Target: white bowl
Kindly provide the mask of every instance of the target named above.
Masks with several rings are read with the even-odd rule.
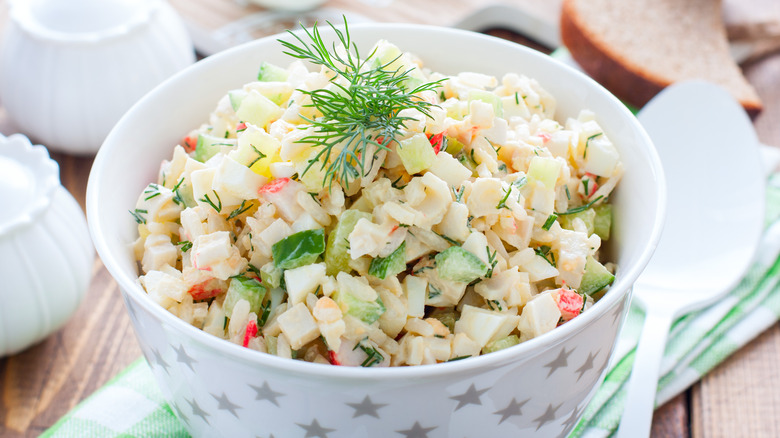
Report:
[[[10,117],[23,132],[54,150],[78,154],[95,153],[115,123],[136,101],[169,76],[195,62],[193,47],[183,23],[173,8],[163,0],[21,0],[12,2],[0,54],[0,98]]]
[[[6,305],[0,306],[0,356],[16,353],[43,339],[61,327],[76,310],[88,288],[92,272],[94,253],[83,212],[75,199],[60,183],[58,164],[52,160],[43,146],[34,146],[24,135],[16,134],[9,137],[0,135],[0,193],[4,197],[0,213],[0,276],[3,280],[0,286],[0,298]]]
[[[262,60],[286,66],[290,61],[274,37],[255,41],[207,58],[162,84],[133,107],[111,132],[95,160],[87,192],[88,214],[92,235],[101,258],[122,289],[138,338],[166,399],[193,435],[200,436],[355,437],[376,436],[476,437],[495,436],[559,436],[572,428],[602,378],[627,306],[630,288],[650,257],[659,237],[665,201],[664,185],[660,161],[649,139],[635,118],[615,97],[584,75],[540,53],[506,41],[466,31],[414,25],[353,26],[350,33],[364,51],[381,37],[419,55],[431,69],[450,74],[468,70],[498,75],[516,71],[535,78],[558,99],[559,117],[575,116],[583,107],[592,109],[620,152],[627,171],[614,197],[615,226],[608,246],[620,269],[611,290],[587,312],[547,334],[499,352],[460,361],[418,367],[369,369],[313,364],[266,355],[220,340],[184,323],[153,302],[136,282],[138,276],[130,244],[136,237],[136,225],[128,212],[147,183],[156,179],[160,161],[171,156],[172,148],[188,131],[202,122],[225,92],[253,79]]]

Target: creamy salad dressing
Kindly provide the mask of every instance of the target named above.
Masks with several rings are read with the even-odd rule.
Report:
[[[427,70],[420,60],[385,41],[379,41],[363,69],[377,68],[403,78],[391,92],[408,92],[425,83],[410,99],[424,103],[394,113],[404,120],[390,138],[386,132],[369,131],[369,140],[349,156],[347,142],[327,144],[316,122],[335,123],[343,119],[328,119],[328,107],[316,105],[315,89],[345,95],[350,84],[326,65],[312,71],[299,59],[284,68],[263,63],[257,80],[224,95],[205,123],[188,135],[160,167],[159,180],[145,188],[132,212],[140,233],[133,247],[141,270],[140,283],[152,299],[180,318],[210,334],[257,351],[314,362],[361,366],[395,366],[429,364],[475,356],[505,348],[543,334],[584,312],[613,280],[611,264],[598,261],[601,241],[608,238],[612,212],[607,200],[624,170],[616,150],[590,111],[561,122],[555,120],[555,100],[534,80],[512,72],[499,78],[470,71],[449,76]]]

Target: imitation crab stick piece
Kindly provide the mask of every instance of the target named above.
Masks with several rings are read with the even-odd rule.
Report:
[[[250,340],[256,336],[258,331],[258,327],[255,320],[250,320],[246,326],[244,338],[242,343],[243,347],[248,347]]]
[[[584,301],[581,295],[569,289],[561,288],[558,292],[558,297],[557,301],[558,307],[561,313],[561,318],[566,321],[570,320],[580,314]]]

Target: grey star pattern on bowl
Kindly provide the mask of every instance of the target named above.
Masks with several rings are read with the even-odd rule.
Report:
[[[186,425],[191,426],[191,424],[188,416],[186,416],[176,403],[174,403],[170,405],[177,415],[179,419],[181,419]]]
[[[195,416],[201,417],[202,420],[208,424],[210,424],[208,418],[210,414],[202,409],[198,404],[196,400],[189,400],[185,399],[192,409],[194,417]]]
[[[227,410],[237,418],[239,418],[239,416],[236,412],[237,409],[241,409],[242,407],[230,401],[223,391],[222,396],[219,397],[213,394],[210,394],[218,401],[218,405],[217,409],[222,410]]]
[[[279,404],[277,400],[277,397],[285,396],[285,394],[272,390],[269,385],[267,381],[260,387],[252,385],[248,385],[256,391],[256,396],[255,400],[266,400],[270,402],[279,407]]]
[[[567,429],[573,428],[577,424],[578,420],[584,409],[584,405],[582,408],[576,407],[569,417],[564,421],[563,426]]]
[[[497,415],[501,415],[501,418],[498,423],[499,425],[512,416],[519,416],[523,414],[521,408],[531,399],[527,399],[521,402],[517,402],[516,398],[512,398],[508,405],[503,409],[493,413]]]
[[[481,402],[480,398],[483,393],[487,392],[489,388],[482,389],[480,390],[476,390],[475,385],[472,383],[466,392],[462,394],[451,397],[449,398],[458,401],[455,411],[456,411],[465,406],[471,404],[477,405],[481,405]]]
[[[198,363],[195,359],[188,355],[182,344],[178,347],[173,350],[177,352],[177,358],[176,360],[180,363],[186,364],[193,372],[194,370],[193,363]]]
[[[581,379],[585,373],[589,370],[593,369],[594,365],[594,361],[600,352],[599,350],[595,355],[589,351],[588,357],[585,361],[582,366],[575,370],[579,373],[579,378]]]
[[[555,414],[558,409],[562,406],[562,403],[554,407],[550,403],[545,412],[540,416],[534,419],[533,421],[538,423],[536,430],[538,431],[542,426],[554,420],[555,420]]]
[[[162,357],[160,353],[157,349],[152,349],[151,351],[153,358],[154,362],[161,367],[167,372],[165,373],[169,373],[169,366],[170,366]]]
[[[428,433],[436,428],[435,426],[426,428],[420,425],[419,421],[415,421],[414,425],[409,429],[395,431],[398,433],[406,436],[406,438],[428,438]]]
[[[359,417],[365,415],[372,416],[378,419],[380,417],[377,410],[388,405],[387,404],[373,403],[369,396],[367,394],[364,399],[359,403],[345,403],[349,406],[356,410],[353,415],[353,418]]]
[[[550,377],[557,369],[567,367],[568,365],[568,357],[572,354],[576,347],[567,352],[566,347],[562,347],[562,348],[558,355],[555,359],[548,363],[543,366],[549,368],[550,368],[547,377]]]
[[[327,434],[336,430],[337,429],[333,429],[322,427],[318,421],[315,417],[310,425],[300,424],[302,423],[295,423],[306,431],[304,438],[311,438],[315,437],[322,438],[328,438]]]
[[[623,309],[622,305],[618,304],[613,311],[612,316],[612,324],[614,325],[622,314],[622,309]]]
[[[552,422],[560,421],[567,430],[575,426],[584,408],[578,407],[564,419],[555,416],[564,404],[548,404],[542,413],[543,406],[529,408],[527,404],[531,399],[527,398],[520,401],[514,397],[498,406],[493,396],[488,406],[483,405],[482,397],[495,393],[494,387],[477,388],[472,382],[465,391],[448,397],[457,402],[450,405],[453,413],[469,405],[475,405],[474,411],[487,410],[484,414],[497,416],[497,424],[501,424],[514,417],[524,417],[533,418],[537,430]],[[548,369],[548,378],[559,369],[577,379],[581,379],[599,369],[599,364],[603,364],[601,350],[588,353],[586,359],[578,355],[572,356],[577,347],[569,349],[563,345],[555,357],[543,366]],[[200,417],[206,424],[210,424],[210,417],[221,411],[228,411],[239,421],[252,410],[241,403],[234,402],[226,393],[208,393],[216,402],[216,409],[209,413],[199,405],[196,398],[184,399],[190,406],[192,412],[188,415],[176,408],[177,413],[182,422],[190,426]],[[159,350],[152,348],[147,355],[150,361],[164,369],[170,375],[170,368],[174,361],[187,366],[193,371],[198,361],[188,354],[184,346],[180,345],[172,350],[176,353],[175,359],[169,358],[167,362]],[[392,404],[375,402],[369,395],[365,395],[360,402],[344,403],[342,409],[351,408],[352,419],[366,416],[382,421],[380,410]],[[326,438],[338,432],[339,428],[329,427],[334,425],[322,425],[317,418],[310,417],[310,422],[295,423],[300,429],[302,438]],[[279,398],[287,395],[272,388],[268,381],[262,381],[262,385],[248,385],[255,391],[255,401],[266,401],[281,409]],[[438,426],[424,427],[417,419],[413,424],[405,429],[394,431],[399,436],[410,438],[427,438]],[[210,407],[215,405],[206,402]],[[448,396],[442,393],[442,398]]]

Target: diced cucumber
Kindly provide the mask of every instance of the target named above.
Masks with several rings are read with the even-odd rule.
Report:
[[[253,124],[259,127],[265,128],[271,122],[277,119],[282,115],[283,111],[279,106],[272,101],[255,90],[252,90],[243,98],[236,112],[237,117],[242,121]]]
[[[178,202],[184,204],[185,207],[194,207],[198,205],[194,198],[192,185],[185,180],[180,183],[174,192],[174,200],[178,200]]]
[[[442,149],[442,151],[445,151],[454,157],[464,149],[464,145],[454,137],[449,136],[445,136],[445,142],[446,148]]]
[[[218,153],[224,145],[231,147],[236,145],[236,139],[229,139],[201,133],[198,136],[197,144],[193,156],[194,159],[201,162],[205,162]]]
[[[371,324],[377,321],[385,311],[386,309],[378,293],[366,283],[348,274],[342,273],[337,276],[338,289],[332,296],[343,312],[359,319],[367,324]]]
[[[487,344],[482,350],[482,353],[485,354],[497,351],[519,344],[519,337],[513,334],[496,340]]]
[[[591,295],[601,290],[612,283],[615,277],[599,262],[589,255],[586,260],[585,270],[578,292]]]
[[[291,235],[272,245],[272,253],[275,266],[281,269],[290,269],[309,264],[314,263],[317,259],[325,250],[324,229],[315,229],[313,230],[305,230]]]
[[[237,111],[241,103],[248,93],[242,89],[238,89],[236,90],[232,90],[228,92],[229,100],[234,111]]]
[[[223,307],[227,315],[231,315],[235,305],[239,300],[243,299],[249,302],[250,306],[250,312],[258,313],[261,307],[261,304],[267,292],[266,288],[256,279],[243,276],[237,276],[231,278],[224,302]]]
[[[455,281],[468,283],[480,277],[484,276],[487,272],[487,266],[480,258],[468,251],[458,246],[452,246],[441,252],[435,256],[435,264],[440,278]]]
[[[401,140],[396,150],[407,172],[411,175],[418,173],[430,167],[435,161],[436,155],[426,135],[422,133],[418,133],[410,138]]]
[[[594,223],[594,232],[604,241],[609,240],[612,221],[612,205],[604,203],[594,207],[595,214]]]
[[[553,189],[560,173],[562,165],[562,163],[554,158],[535,156],[530,161],[527,177],[528,182],[541,182],[547,189]]]
[[[372,217],[371,213],[362,212],[354,209],[350,209],[343,212],[336,226],[328,236],[327,247],[325,251],[325,255],[326,271],[327,275],[334,276],[340,272],[350,272],[351,269],[349,265],[350,257],[348,253],[348,236],[353,230],[358,220],[364,218],[370,221]]]
[[[470,90],[468,94],[468,100],[469,102],[477,100],[487,103],[493,106],[494,112],[495,117],[503,117],[503,112],[502,101],[497,95],[489,91],[481,90]]]
[[[396,275],[406,269],[406,250],[406,243],[404,240],[399,247],[394,250],[391,254],[383,258],[376,258],[371,261],[368,273],[380,279],[384,279],[390,276]]]
[[[283,272],[283,270],[275,265],[274,262],[268,262],[260,268],[260,274],[262,282],[273,288],[276,288],[280,286]]]
[[[594,228],[596,213],[595,209],[589,208],[588,209],[575,213],[565,215],[561,215],[558,219],[562,227],[569,230],[573,230],[573,222],[575,218],[580,218],[586,225],[588,237],[589,236],[594,233]]]
[[[262,62],[259,69],[258,73],[257,80],[265,82],[276,81],[283,82],[288,80],[288,74],[287,70],[273,64],[266,62]]]
[[[378,42],[375,47],[374,58],[375,67],[381,67],[388,72],[397,72],[397,74],[402,74],[408,72],[406,77],[402,83],[403,88],[410,91],[423,84],[425,78],[411,59],[409,55],[404,53],[395,45],[384,40]]]

